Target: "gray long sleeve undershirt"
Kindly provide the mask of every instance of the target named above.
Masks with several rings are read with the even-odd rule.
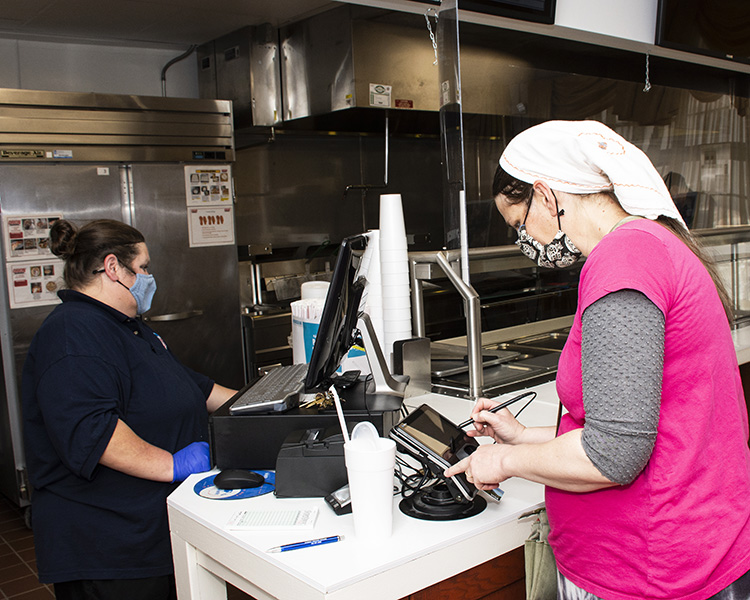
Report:
[[[601,473],[611,481],[624,485],[632,482],[647,464],[655,444],[660,409],[664,346],[664,314],[644,294],[633,290],[621,290],[609,294],[596,301],[585,310],[582,317],[582,368],[583,400],[586,417],[582,437],[583,447],[588,457]]]

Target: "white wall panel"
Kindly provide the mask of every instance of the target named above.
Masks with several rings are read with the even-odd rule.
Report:
[[[654,43],[657,13],[657,0],[557,0],[555,24],[564,27],[608,35],[640,42]]]
[[[0,61],[0,86],[24,89],[143,95],[162,96],[161,71],[165,64],[181,52],[173,50],[82,44],[72,44],[19,40],[0,40],[0,49],[4,56],[13,59]],[[194,54],[173,65],[167,72],[167,96],[198,98],[198,88],[196,58]]]

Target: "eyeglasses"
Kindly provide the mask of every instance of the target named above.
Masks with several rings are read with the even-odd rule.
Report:
[[[121,261],[118,258],[118,263],[120,264],[134,275],[138,274],[131,268],[126,265]],[[106,269],[104,268],[100,268],[92,271],[91,273],[95,275],[100,274],[106,271]],[[147,272],[148,272],[148,268],[147,267],[143,269]]]
[[[529,199],[529,203],[522,223],[518,226],[516,230],[520,240],[515,243],[518,245],[527,239],[524,238],[531,238],[526,232],[526,228],[525,224],[527,220],[534,195],[532,194]],[[561,229],[561,224],[560,217],[565,214],[564,209],[560,210],[558,206],[558,201],[555,193],[552,190],[552,194],[555,201],[556,211],[556,215],[558,223],[558,229]]]

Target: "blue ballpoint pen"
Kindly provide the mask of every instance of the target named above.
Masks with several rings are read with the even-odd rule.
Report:
[[[345,538],[341,535],[336,535],[328,537],[294,543],[274,547],[267,550],[268,553],[275,553],[311,547],[340,541]]]

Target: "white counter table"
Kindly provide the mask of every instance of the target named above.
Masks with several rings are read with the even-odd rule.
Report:
[[[440,522],[419,520],[404,515],[397,507],[400,497],[394,498],[393,536],[379,545],[359,543],[354,536],[352,515],[337,516],[321,499],[277,499],[271,494],[243,500],[216,500],[199,497],[193,487],[207,475],[192,475],[167,499],[179,598],[215,600],[226,597],[224,580],[260,600],[275,598],[284,600],[331,599],[381,600],[402,598],[520,547],[530,532],[530,519],[519,523],[518,516],[543,504],[543,486],[514,478],[501,485],[505,494],[501,502],[488,501],[488,507],[480,514],[463,520]],[[229,531],[224,526],[232,513],[245,509],[270,509],[319,506],[319,517],[312,531],[258,532]],[[554,424],[557,413],[557,400],[553,382],[535,387],[539,397],[521,414],[520,420],[528,425]],[[472,403],[458,398],[429,394],[411,399],[406,404],[411,407],[427,403],[456,423],[469,417]],[[314,548],[275,554],[266,553],[268,548],[291,542],[322,537],[337,534],[344,535],[344,541]]]
[[[444,522],[422,521],[403,515],[397,507],[400,498],[394,498],[393,536],[378,546],[361,544],[354,538],[352,515],[336,516],[322,499],[277,499],[271,494],[244,500],[213,500],[200,497],[192,489],[206,474],[189,477],[168,499],[168,505],[179,600],[216,600],[226,597],[225,580],[260,600],[275,598],[283,600],[331,599],[382,600],[402,598],[518,548],[529,534],[530,521],[519,522],[518,516],[543,505],[543,486],[513,478],[501,486],[505,493],[501,502],[488,501],[488,507],[480,514],[463,520]],[[236,510],[318,506],[320,514],[313,531],[256,533],[229,531],[223,526]],[[533,388],[539,395],[519,419],[527,425],[553,425],[557,415],[557,399],[553,381]],[[426,402],[456,423],[468,418],[473,403],[458,398],[429,394],[406,401],[410,408]],[[315,548],[278,554],[267,554],[266,549],[281,544],[336,534],[344,535],[344,541]],[[750,327],[743,327],[732,332],[740,365],[750,362]]]

